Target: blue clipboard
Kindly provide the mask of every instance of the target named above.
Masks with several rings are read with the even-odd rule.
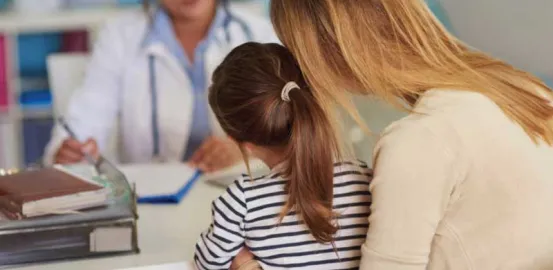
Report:
[[[146,196],[139,196],[136,203],[145,204],[176,204],[180,203],[183,198],[187,195],[189,191],[200,178],[203,173],[197,169],[193,176],[185,183],[183,187],[173,194],[158,195]]]

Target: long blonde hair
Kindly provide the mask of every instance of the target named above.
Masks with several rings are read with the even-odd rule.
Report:
[[[534,141],[543,140],[549,144],[553,143],[552,107],[548,101],[552,96],[547,86],[537,78],[506,63],[470,48],[448,33],[421,0],[271,0],[271,17],[279,37],[295,56],[307,79],[321,103],[328,105],[339,103],[365,128],[351,101],[350,93],[375,96],[389,103],[410,109],[418,97],[426,91],[433,88],[454,89],[477,92],[485,95],[496,103],[508,117],[520,125]]]

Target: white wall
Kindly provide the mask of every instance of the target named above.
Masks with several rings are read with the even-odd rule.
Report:
[[[454,30],[459,38],[472,46],[507,61],[515,66],[537,74],[542,74],[553,80],[553,0],[440,0],[453,25]]]

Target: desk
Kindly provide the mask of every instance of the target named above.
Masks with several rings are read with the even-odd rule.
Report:
[[[224,190],[200,180],[195,185],[190,192],[179,205],[139,205],[138,210],[139,215],[138,230],[139,246],[141,250],[140,254],[132,255],[80,260],[37,265],[20,268],[22,270],[108,270],[170,263],[182,261],[192,261],[194,253],[194,246],[201,232],[207,228],[211,221],[211,201],[218,197]]]

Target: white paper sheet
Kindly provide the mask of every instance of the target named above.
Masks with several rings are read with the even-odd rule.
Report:
[[[122,252],[132,250],[132,228],[128,227],[100,227],[95,229],[89,234],[90,244],[90,252]]]
[[[135,183],[138,196],[149,196],[168,195],[176,193],[179,190],[188,182],[195,173],[195,169],[183,164],[176,163],[174,164],[143,164],[121,165],[119,168],[125,175],[130,183]]]
[[[146,266],[133,268],[119,269],[120,270],[193,270],[197,269],[192,265],[194,264],[187,262],[178,262],[180,263],[175,263],[158,265]]]

